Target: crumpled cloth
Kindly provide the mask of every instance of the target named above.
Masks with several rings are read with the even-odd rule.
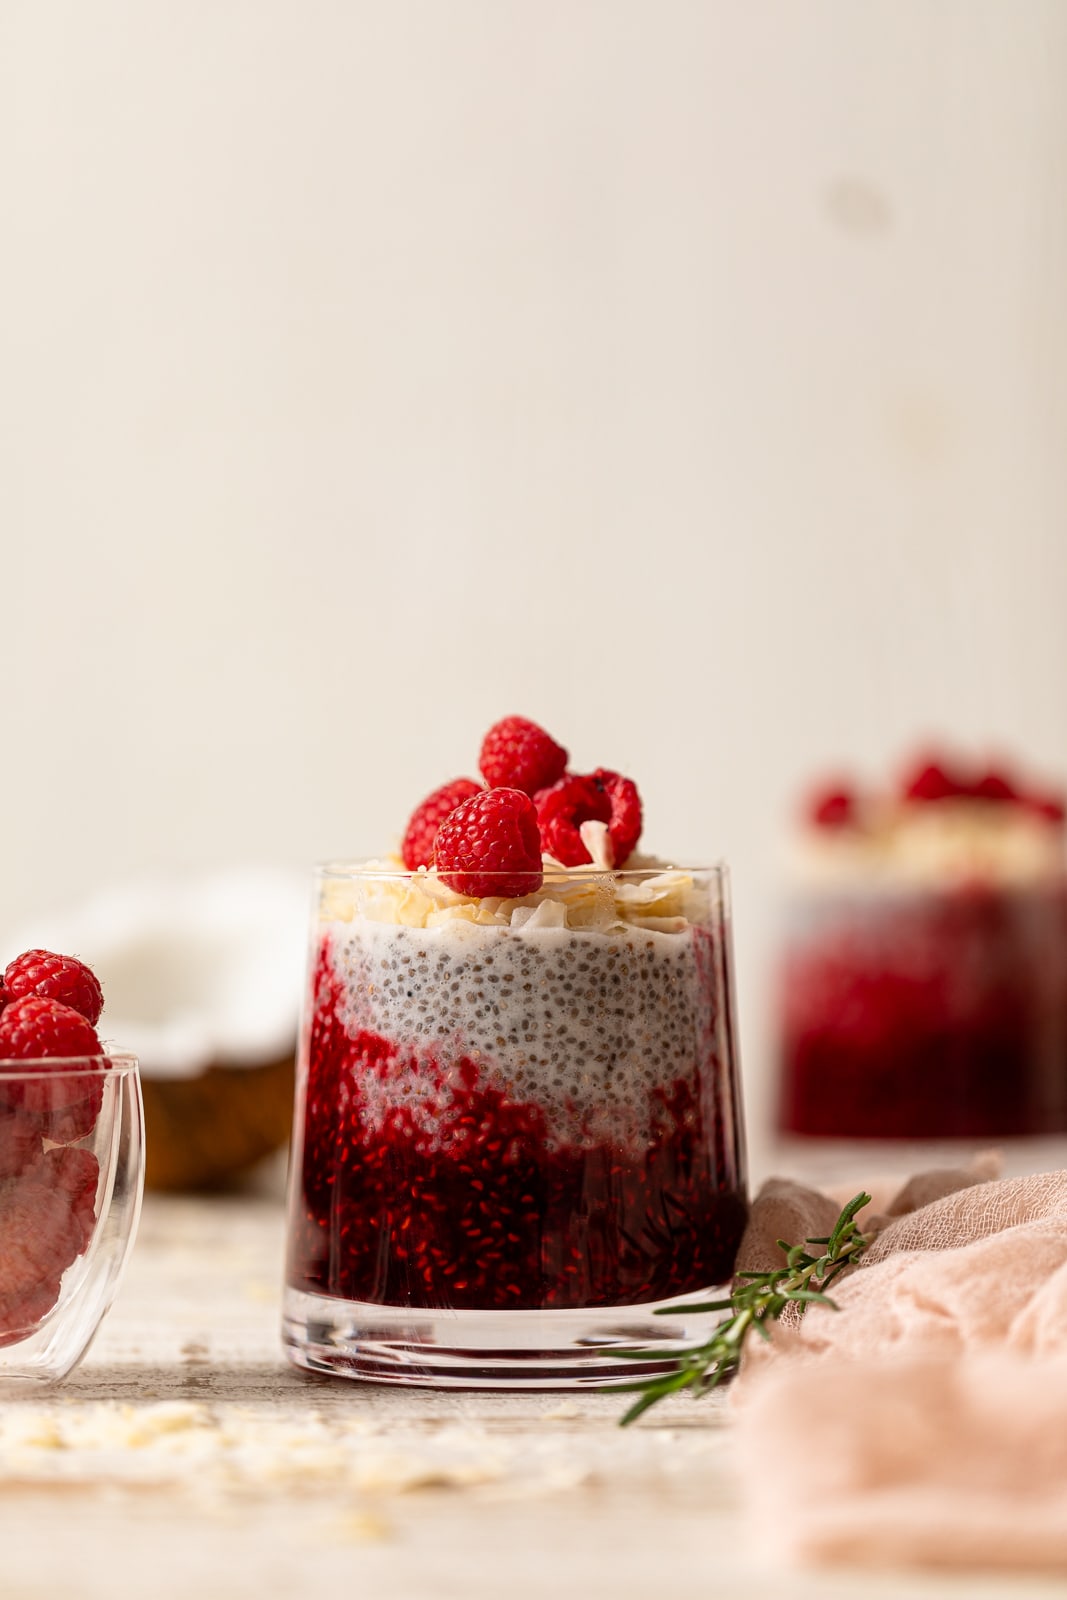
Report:
[[[804,1315],[789,1307],[768,1345],[751,1339],[733,1397],[737,1450],[748,1513],[761,1541],[775,1556],[811,1562],[1067,1571],[1067,1170],[994,1181],[992,1158],[979,1158],[970,1170],[921,1173],[894,1195],[878,1192],[858,1223],[878,1235],[858,1265],[837,1279],[830,1291],[839,1311],[813,1304]],[[793,1243],[830,1232],[843,1202],[859,1189],[828,1196],[786,1179],[770,1179],[755,1200],[737,1267],[759,1271],[783,1264],[777,1238]]]

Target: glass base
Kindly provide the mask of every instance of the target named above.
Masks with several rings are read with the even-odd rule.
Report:
[[[673,1299],[636,1306],[563,1311],[423,1310],[370,1304],[315,1295],[286,1288],[283,1312],[283,1341],[289,1361],[310,1372],[379,1383],[452,1389],[561,1391],[604,1387],[672,1371],[677,1355],[708,1338],[721,1313],[685,1314],[685,1305],[723,1297],[729,1290],[713,1287]],[[648,1361],[620,1357],[620,1351],[647,1351]]]

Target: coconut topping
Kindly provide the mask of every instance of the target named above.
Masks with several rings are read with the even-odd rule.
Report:
[[[476,899],[459,895],[443,883],[432,868],[409,874],[395,858],[350,867],[342,865],[325,869],[319,911],[324,922],[348,922],[357,917],[372,922],[420,928],[436,928],[464,923],[523,931],[550,928],[580,929],[604,933],[629,928],[650,928],[660,932],[679,932],[690,924],[708,921],[710,889],[690,872],[660,863],[646,863],[642,870],[624,874],[589,867],[567,868],[545,855],[543,886],[533,894],[514,899],[490,896]]]
[[[795,875],[805,881],[839,883],[843,886],[873,878],[920,886],[975,879],[1006,885],[1034,883],[1064,870],[1063,836],[1039,817],[1020,809],[1008,811],[989,803],[944,801],[935,807],[907,806],[869,820],[865,827],[836,830],[806,830],[794,846],[792,863]]]

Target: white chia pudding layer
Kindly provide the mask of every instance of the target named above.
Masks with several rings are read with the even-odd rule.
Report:
[[[667,1095],[682,1080],[693,1090],[709,1118],[716,1116],[729,1049],[725,967],[720,932],[686,923],[669,931],[629,926],[600,929],[490,925],[454,920],[432,927],[413,927],[357,917],[321,924],[339,994],[338,1017],[350,1037],[364,1030],[386,1038],[397,1052],[387,1071],[368,1071],[360,1082],[361,1115],[373,1124],[400,1102],[417,1111],[427,1138],[448,1118],[449,1078],[463,1058],[476,1064],[481,1081],[498,1089],[512,1102],[533,1103],[542,1111],[551,1140],[572,1143],[647,1143],[651,1130],[668,1118]]]

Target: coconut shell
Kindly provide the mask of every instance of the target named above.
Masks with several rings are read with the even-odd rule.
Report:
[[[164,1191],[210,1190],[230,1187],[257,1162],[287,1145],[291,1130],[295,1075],[294,1055],[252,1068],[214,1066],[191,1078],[142,1077],[146,1132],[146,1186]]]

